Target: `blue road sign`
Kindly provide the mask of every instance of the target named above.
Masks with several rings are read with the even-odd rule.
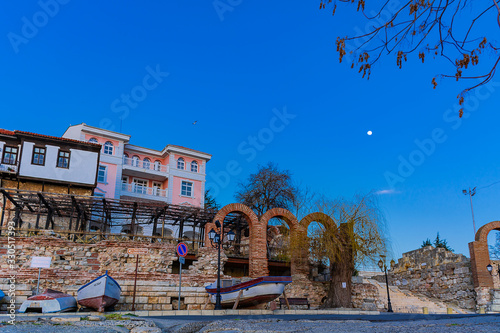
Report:
[[[184,243],[182,242],[177,245],[177,254],[181,257],[185,257],[187,255],[188,249],[187,245]]]
[[[179,257],[180,264],[185,264],[185,258],[183,257]]]

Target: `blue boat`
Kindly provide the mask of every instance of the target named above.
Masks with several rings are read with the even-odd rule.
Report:
[[[5,296],[5,295],[3,291],[1,289],[0,291],[0,302]]]

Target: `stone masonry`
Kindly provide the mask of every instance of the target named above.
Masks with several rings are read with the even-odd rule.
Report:
[[[435,248],[431,246],[404,253],[389,275],[390,279],[389,283],[398,287],[403,290],[406,290],[432,298],[435,298],[446,303],[465,309],[475,309],[476,302],[475,300],[476,294],[473,283],[470,260],[461,254],[456,254],[441,248]]]

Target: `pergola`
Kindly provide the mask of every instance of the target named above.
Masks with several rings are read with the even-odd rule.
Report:
[[[35,229],[54,229],[58,218],[66,218],[67,231],[90,231],[91,229],[104,232],[118,226],[125,227],[133,235],[141,225],[152,225],[152,235],[159,235],[163,236],[162,232],[165,226],[177,226],[181,237],[187,229],[193,231],[188,232],[192,238],[202,242],[204,238],[205,224],[212,221],[218,210],[189,206],[168,204],[163,202],[148,201],[139,199],[131,200],[121,200],[87,196],[42,192],[4,188],[0,188],[0,194],[3,198],[0,226],[5,228],[6,224],[5,219],[6,211],[13,211],[14,215],[13,220],[15,228],[22,228],[24,223],[23,218],[27,215],[37,217],[30,219]],[[239,214],[234,214],[225,220],[225,226],[235,230],[243,228],[245,224]],[[161,227],[161,231],[156,231]]]

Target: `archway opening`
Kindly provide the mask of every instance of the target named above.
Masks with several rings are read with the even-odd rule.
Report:
[[[493,284],[495,289],[500,289],[500,230],[495,229],[490,232],[489,233],[487,238],[489,254],[489,262],[492,267],[491,274],[493,278]]]

